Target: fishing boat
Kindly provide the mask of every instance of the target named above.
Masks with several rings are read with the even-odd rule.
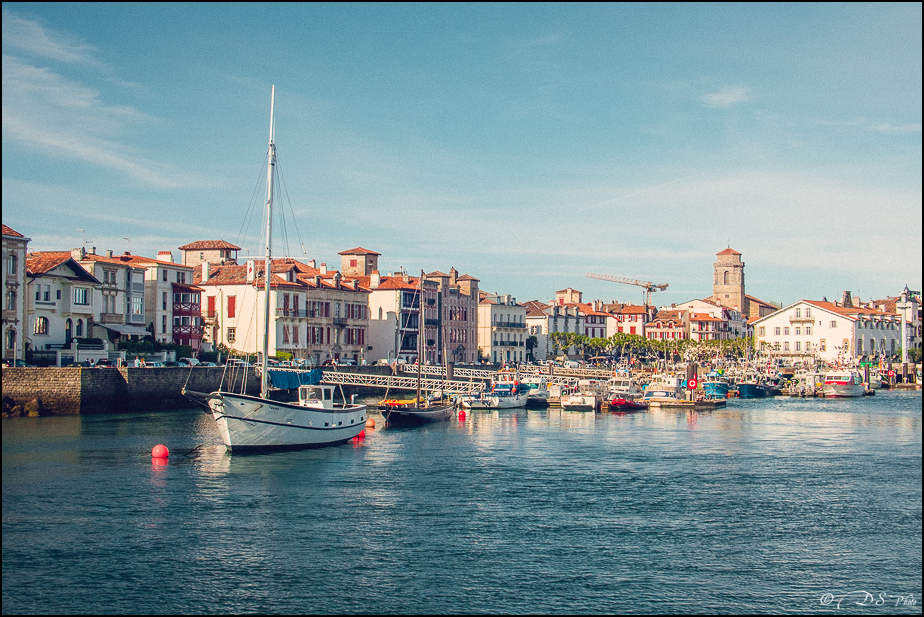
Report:
[[[675,375],[667,374],[659,374],[654,376],[650,383],[645,387],[643,399],[650,407],[654,406],[667,405],[684,400],[683,380]]]
[[[421,380],[423,356],[423,346],[424,334],[423,329],[425,322],[423,317],[424,309],[423,293],[424,281],[424,273],[422,270],[418,283],[418,306],[420,310],[419,324],[421,329],[418,334],[417,341],[418,360],[417,365],[417,381],[416,396],[409,401],[403,400],[393,405],[389,405],[387,400],[381,403],[386,425],[408,425],[421,424],[446,420],[452,418],[455,405],[452,401],[444,400],[441,392],[439,396],[429,396],[421,392]]]
[[[527,389],[527,394],[526,407],[531,408],[539,408],[548,407],[550,403],[549,400],[551,396],[547,379],[543,374],[537,374],[532,376],[525,376],[521,378],[521,383],[525,385]]]
[[[830,371],[825,374],[822,392],[825,397],[858,397],[864,395],[866,388],[861,374],[856,369],[837,369],[839,370]]]
[[[282,402],[270,398],[268,371],[262,369],[260,395],[246,395],[243,384],[240,393],[221,389],[207,394],[190,392],[184,388],[183,393],[206,402],[217,424],[223,444],[233,452],[253,450],[323,446],[346,442],[364,430],[367,413],[366,405],[343,402],[335,404],[333,386],[300,386],[298,402]],[[269,143],[267,158],[267,185],[264,218],[266,222],[265,239],[265,264],[263,274],[264,305],[262,331],[262,353],[264,359],[269,357],[269,347],[271,316],[277,313],[270,308],[272,277],[272,212],[275,165],[276,161],[274,119],[275,86],[272,86]]]
[[[648,408],[648,403],[642,400],[644,395],[642,388],[627,374],[618,374],[608,381],[608,396],[610,409],[614,411],[641,410]]]
[[[490,391],[461,397],[460,402],[461,406],[468,409],[504,409],[526,407],[530,388],[520,381],[517,373],[508,371],[502,371],[495,374],[492,379]]]
[[[578,383],[575,391],[567,394],[562,394],[560,398],[560,404],[563,411],[579,411],[584,412],[588,411],[595,412],[600,408],[602,401],[606,399],[607,391],[605,383],[601,380],[585,379],[580,379]]]
[[[750,370],[746,370],[736,385],[739,398],[761,398],[768,396],[768,391],[760,375],[756,371]]]
[[[717,371],[712,371],[707,373],[701,383],[703,387],[704,395],[706,399],[722,399],[727,398],[730,387],[728,379],[721,373]]]

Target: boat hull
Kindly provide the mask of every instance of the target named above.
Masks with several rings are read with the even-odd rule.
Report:
[[[767,396],[767,392],[764,386],[760,384],[750,383],[739,383],[737,386],[738,396],[741,398],[758,398]]]
[[[210,395],[208,405],[218,426],[220,435],[225,446],[233,451],[327,446],[345,442],[355,437],[364,430],[367,411],[365,405],[348,405],[333,409],[314,408],[252,396],[223,392],[215,392]]]
[[[414,425],[447,420],[452,417],[454,409],[453,405],[443,405],[423,408],[409,407],[398,407],[386,410],[382,413],[385,417],[386,424],[393,425]]]
[[[614,398],[610,403],[610,409],[613,411],[625,411],[644,410],[648,408],[648,403],[640,400],[633,400],[622,398]]]
[[[598,400],[596,396],[590,395],[573,394],[562,396],[560,404],[563,411],[569,411],[592,412],[596,411],[598,407]]]
[[[865,389],[862,385],[850,384],[836,384],[826,383],[823,387],[822,392],[825,397],[859,397],[865,395]]]
[[[460,401],[462,407],[473,410],[482,409],[501,409],[525,407],[529,398],[525,392],[516,394],[501,396],[495,395],[473,396],[462,397]]]

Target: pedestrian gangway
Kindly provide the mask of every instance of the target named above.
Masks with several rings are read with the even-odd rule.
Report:
[[[330,371],[325,370],[321,380],[321,384],[332,385],[343,385],[405,390],[416,390],[419,386],[422,391],[432,392],[439,390],[446,394],[474,394],[484,389],[484,381],[468,381],[427,378],[403,377],[392,375],[378,375],[348,372]]]

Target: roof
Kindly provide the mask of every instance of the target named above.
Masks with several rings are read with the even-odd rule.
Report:
[[[77,278],[98,284],[100,281],[94,277],[78,262],[71,257],[70,253],[60,252],[44,252],[27,255],[26,262],[26,270],[28,275],[35,277],[41,276],[62,265],[67,265]]]
[[[717,253],[717,255],[741,255],[741,253],[729,247],[721,252]]]
[[[24,236],[20,233],[7,226],[6,224],[2,224],[2,235],[7,236],[11,236],[15,237],[24,238]]]
[[[339,255],[370,255],[379,256],[382,254],[370,250],[359,247],[340,252]]]
[[[183,246],[177,247],[181,250],[215,250],[219,249],[240,250],[240,248],[223,240],[204,240],[200,241],[196,241]]]

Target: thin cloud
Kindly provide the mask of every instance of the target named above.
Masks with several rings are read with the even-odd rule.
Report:
[[[99,68],[103,68],[104,64],[95,58],[96,49],[72,36],[46,28],[37,23],[13,15],[8,11],[3,11],[2,37],[4,47],[14,48],[43,58],[71,64],[81,64],[95,66]]]
[[[24,58],[18,52],[72,65],[88,65],[107,73],[111,70],[93,57],[93,48],[67,36],[46,29],[38,24],[12,15],[5,10],[3,15],[2,104],[2,123],[4,138],[56,157],[77,160],[119,172],[153,187],[171,189],[211,183],[172,165],[147,158],[125,143],[126,135],[157,122],[154,118],[130,106],[109,104],[103,101],[98,90],[48,67]]]
[[[727,109],[737,104],[751,100],[751,89],[739,86],[725,86],[717,92],[706,94],[699,98],[705,106],[712,108]]]

